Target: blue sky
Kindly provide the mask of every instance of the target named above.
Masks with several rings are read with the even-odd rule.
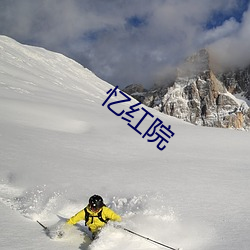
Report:
[[[0,34],[9,36],[20,42],[38,46],[62,53],[76,60],[92,71],[101,78],[113,84],[122,87],[132,83],[141,83],[148,87],[156,82],[165,81],[174,68],[185,58],[202,48],[209,48],[216,57],[216,60],[224,64],[245,64],[250,63],[249,57],[250,45],[250,19],[249,0],[153,0],[66,0],[46,0],[42,1],[24,0],[0,0]]]
[[[227,13],[226,11],[224,14],[223,9],[221,11],[220,9],[213,12],[212,11],[211,18],[207,20],[206,28],[209,29],[216,28],[217,26],[221,26],[227,20],[228,20],[233,17],[236,21],[240,23],[242,22],[243,14],[247,11],[249,3],[249,0],[242,0],[238,1],[236,8],[232,8],[232,10],[231,11]]]

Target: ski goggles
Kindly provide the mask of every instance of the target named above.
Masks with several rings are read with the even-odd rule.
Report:
[[[91,211],[96,212],[100,210],[101,208],[97,206],[90,205],[89,207]]]

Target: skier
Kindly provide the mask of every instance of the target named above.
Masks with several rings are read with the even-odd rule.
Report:
[[[85,224],[89,229],[92,233],[92,238],[94,239],[97,235],[101,228],[105,226],[106,223],[110,220],[119,222],[121,221],[121,217],[112,210],[110,208],[106,207],[101,196],[97,195],[94,195],[89,198],[89,203],[86,207],[70,218],[67,222],[67,224],[71,225],[75,224],[81,220],[85,220]]]

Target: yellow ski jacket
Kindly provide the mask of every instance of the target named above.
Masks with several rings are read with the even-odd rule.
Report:
[[[88,221],[85,221],[86,224],[92,233],[95,233],[107,223],[103,222],[109,220],[121,222],[121,217],[112,210],[109,208],[105,206],[103,206],[99,211],[95,212],[91,211],[88,207],[85,208],[89,214],[89,216]],[[67,224],[69,224],[73,225],[82,220],[85,220],[85,210],[83,209],[73,216],[67,221]],[[104,221],[100,220],[98,217],[98,213],[99,215],[101,210],[101,218],[104,220]]]

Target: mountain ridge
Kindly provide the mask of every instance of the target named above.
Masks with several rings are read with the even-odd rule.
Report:
[[[198,125],[213,127],[244,129],[248,130],[250,126],[250,110],[247,102],[250,95],[250,66],[245,69],[237,69],[229,71],[218,72],[213,67],[208,49],[202,49],[185,60],[176,70],[176,77],[174,81],[171,85],[154,86],[151,90],[143,90],[140,85],[133,85],[127,86],[124,90],[142,103],[148,106],[156,109],[163,113],[176,117],[188,122]]]

